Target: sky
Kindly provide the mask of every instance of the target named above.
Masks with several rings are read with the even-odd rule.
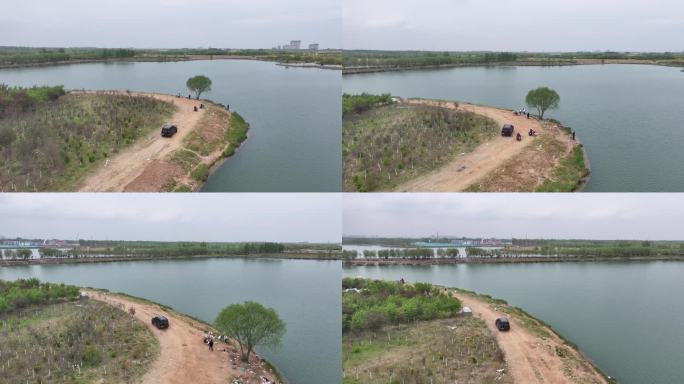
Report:
[[[680,0],[455,0],[343,0],[343,31],[342,44],[344,49],[484,51],[584,51],[603,50],[626,51],[684,51],[684,3]]]
[[[277,194],[273,193],[187,194],[115,194],[101,193],[91,194],[81,193],[59,194],[43,193],[29,194],[0,194],[0,236],[6,237],[113,240],[194,241],[223,241],[326,242],[338,244],[341,240],[341,196],[336,194]]]
[[[339,48],[341,32],[341,0],[112,0],[32,0],[26,1],[0,0],[0,46],[84,47],[185,48],[203,47],[230,48],[270,48],[298,39],[304,44],[319,42],[322,48]]]
[[[512,193],[506,194],[484,193],[387,194],[375,193],[371,194],[345,194],[343,198],[343,233],[348,236],[424,237],[438,235],[442,236],[516,238],[595,239],[684,240],[684,234],[681,229],[684,222],[684,199],[681,194],[645,194],[633,193],[623,194],[600,193],[564,194]]]

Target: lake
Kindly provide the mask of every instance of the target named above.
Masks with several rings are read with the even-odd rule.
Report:
[[[45,281],[103,288],[149,299],[211,323],[222,309],[230,304],[253,300],[275,309],[288,326],[280,349],[258,348],[256,349],[279,369],[291,384],[341,383],[341,309],[340,261],[220,259],[200,260],[174,260],[58,265],[41,265],[0,268],[0,280],[35,277]]]
[[[212,79],[212,91],[202,96],[222,104],[228,103],[232,109],[240,113],[251,126],[248,139],[234,156],[220,166],[204,186],[203,191],[212,192],[232,191],[253,192],[317,192],[340,191],[341,185],[341,94],[341,71],[304,68],[286,68],[271,62],[240,60],[207,60],[179,62],[131,62],[80,64],[0,70],[0,83],[22,86],[63,84],[67,89],[129,90],[187,95],[186,80],[193,75],[204,74]]]
[[[576,130],[587,150],[592,172],[586,191],[632,192],[684,191],[684,151],[680,148],[684,140],[684,75],[679,68],[641,65],[589,65],[558,67],[474,67],[347,75],[343,76],[343,91],[349,93],[390,93],[398,96],[457,100],[512,109],[523,108],[527,92],[542,85],[556,89],[561,98],[559,109],[547,112],[546,116],[557,119]]]
[[[684,292],[684,262],[647,262],[573,263],[558,263],[455,265],[425,266],[359,266],[343,268],[343,276],[382,279],[419,281],[467,289],[501,298],[548,323],[561,334],[573,342],[606,373],[624,384],[661,383],[684,383],[684,370],[680,369],[684,357],[684,334],[681,330],[684,308],[681,304],[679,293]]]

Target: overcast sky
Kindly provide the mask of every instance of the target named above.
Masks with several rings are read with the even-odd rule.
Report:
[[[632,51],[684,51],[684,2],[679,0],[423,0],[343,0],[343,49],[430,50],[558,51],[601,50]]]
[[[273,193],[253,194],[230,193],[226,194],[88,194],[82,193],[60,194],[38,193],[34,194],[0,194],[0,235],[7,237],[81,239],[186,241],[235,241],[324,242],[339,243],[341,235],[341,196],[337,194],[277,194]]]
[[[319,42],[322,48],[340,48],[341,10],[340,0],[117,0],[32,0],[24,1],[0,0],[0,46],[67,46],[159,48],[199,47],[238,48],[269,48],[286,43],[290,40],[299,39],[304,44]]]
[[[450,194],[446,193],[426,194],[344,194],[343,231],[344,235],[419,237],[435,235],[476,237],[523,238],[550,238],[684,240],[682,225],[684,221],[684,199],[681,194],[610,194],[606,193],[588,194]]]

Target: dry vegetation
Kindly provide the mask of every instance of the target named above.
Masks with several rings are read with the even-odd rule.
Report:
[[[406,384],[433,383],[512,383],[511,377],[497,370],[505,369],[505,362],[495,340],[482,320],[470,317],[459,317],[451,319],[420,322],[414,324],[388,327],[378,332],[358,334],[345,334],[344,339],[343,354],[344,384],[369,383],[402,383]]]
[[[471,151],[482,142],[498,134],[498,128],[493,120],[468,112],[423,105],[393,104],[379,107],[360,113],[346,113],[343,118],[343,182],[345,191],[363,191],[388,190],[405,181],[424,173],[435,169],[454,159],[458,154]]]
[[[175,110],[174,105],[148,97],[109,93],[85,94],[73,94],[53,93],[41,98],[39,90],[52,88],[19,89],[0,86],[0,191],[54,191],[71,190],[85,174],[92,170],[99,164],[153,129],[157,129]]]
[[[505,361],[495,339],[482,320],[459,314],[460,301],[436,287],[426,283],[406,284],[395,282],[344,278],[343,283],[343,328],[343,376],[345,384],[370,383],[410,384],[431,383],[512,383],[510,377],[505,374]]]
[[[14,384],[59,383],[133,383],[146,371],[158,353],[158,342],[146,327],[123,309],[87,299],[79,300],[71,299],[24,307],[0,315],[0,375],[3,383]]]

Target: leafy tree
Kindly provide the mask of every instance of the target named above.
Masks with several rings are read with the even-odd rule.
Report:
[[[220,312],[215,321],[215,325],[219,330],[237,341],[240,347],[242,361],[248,362],[251,352],[256,345],[275,346],[279,345],[282,337],[286,329],[286,325],[279,317],[275,309],[267,308],[260,304],[252,301],[248,301],[242,304],[233,304],[225,308]]]
[[[198,99],[202,93],[211,91],[212,82],[207,76],[199,75],[189,78],[186,83],[187,88],[192,92],[195,93],[196,99]]]
[[[547,87],[539,87],[539,88],[529,91],[526,97],[526,103],[529,107],[538,109],[539,117],[543,119],[545,112],[550,109],[554,109],[558,107],[560,101],[560,97],[556,91]]]

